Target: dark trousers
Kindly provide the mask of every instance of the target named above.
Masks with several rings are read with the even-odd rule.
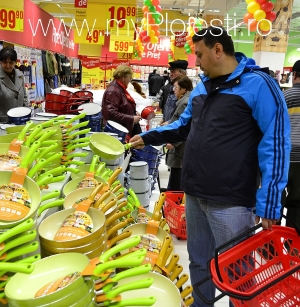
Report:
[[[168,185],[167,190],[170,191],[182,191],[181,184],[181,168],[170,168],[170,172]]]
[[[286,187],[287,193],[283,190],[282,201],[282,206],[287,207],[287,216],[288,220],[286,221],[286,225],[293,228],[293,224],[288,221],[292,221],[300,230],[300,162],[291,162],[290,165],[288,177],[288,182]]]

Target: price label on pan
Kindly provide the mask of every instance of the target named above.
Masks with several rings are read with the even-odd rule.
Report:
[[[0,30],[8,30],[12,31],[23,32],[24,28],[24,11],[22,10],[6,8],[1,8],[0,11]]]

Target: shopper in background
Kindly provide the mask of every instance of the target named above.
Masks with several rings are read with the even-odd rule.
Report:
[[[282,201],[282,205],[287,208],[287,216],[286,225],[291,227],[295,226],[290,222],[293,222],[300,230],[300,160],[300,123],[299,119],[300,113],[299,111],[300,107],[300,59],[294,63],[292,70],[293,74],[292,79],[293,87],[284,91],[283,95],[286,101],[287,106],[290,119],[291,127],[291,139],[292,147],[290,157],[290,165],[288,177],[288,182],[286,187],[286,191],[283,191]]]
[[[188,66],[188,62],[185,60],[175,60],[177,61],[169,62],[170,68],[169,66],[170,74],[170,82],[162,87],[157,95],[157,99],[159,102],[159,106],[162,111],[163,117],[162,123],[170,119],[174,110],[176,102],[177,99],[173,90],[173,87],[174,79],[179,76],[183,76],[186,75],[186,70]]]
[[[234,53],[233,41],[224,28],[218,27],[209,27],[198,32],[193,38],[197,58],[196,63],[203,71],[202,80],[191,93],[187,107],[178,120],[169,125],[156,128],[136,136],[130,140],[133,146],[139,148],[147,144],[157,145],[186,141],[182,172],[181,184],[186,196],[187,245],[190,263],[190,278],[193,286],[198,282],[208,276],[208,262],[214,255],[216,247],[228,241],[252,227],[261,219],[263,228],[267,229],[272,227],[280,217],[282,191],[286,185],[289,165],[290,141],[290,127],[286,104],[282,94],[274,79],[254,65],[254,61],[241,53]],[[199,288],[209,300],[215,298],[215,286],[210,280]],[[193,307],[201,307],[208,306],[194,293]],[[258,189],[258,175],[261,175],[261,185]],[[255,207],[256,213],[252,213]]]
[[[167,80],[169,84],[169,74],[167,70],[164,70],[163,76],[164,80],[164,85],[166,85]]]
[[[26,106],[28,106],[28,101],[24,84],[24,77],[22,73],[17,69],[15,69],[15,65],[17,60],[17,53],[13,48],[9,47],[5,47],[0,50],[0,120],[2,123],[8,121],[7,112],[12,108]]]
[[[158,74],[154,74],[149,80],[148,84],[149,92],[149,96],[153,96],[155,97],[157,95],[161,88],[164,84],[164,78]]]
[[[148,80],[148,84],[150,80],[155,74],[156,76],[157,69],[154,69],[153,72],[149,73]]]
[[[169,143],[166,144],[166,148],[168,151],[166,157],[166,164],[170,169],[169,180],[167,190],[170,191],[181,191],[181,174],[183,158],[184,154],[185,142],[178,142],[173,144]],[[178,120],[181,114],[185,109],[187,105],[190,94],[193,89],[193,85],[191,80],[187,76],[183,76],[177,81],[174,84],[173,90],[177,99],[176,106],[174,113],[170,120],[170,124],[171,123]]]
[[[103,97],[102,102],[102,106],[103,126],[105,126],[108,120],[115,121],[123,126],[128,129],[130,137],[141,131],[139,128],[139,122],[141,118],[140,114],[136,110],[136,104],[134,100],[127,91],[127,87],[130,82],[132,78],[133,72],[129,66],[125,65],[121,65],[116,68],[113,74],[114,79],[109,85],[105,91]]]

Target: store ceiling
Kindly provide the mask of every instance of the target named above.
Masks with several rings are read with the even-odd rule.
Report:
[[[190,16],[195,16],[200,12],[204,12],[205,14],[220,15],[224,15],[228,14],[229,18],[235,19],[229,22],[229,28],[233,26],[234,21],[236,25],[243,20],[243,16],[247,11],[246,9],[247,5],[245,0],[228,0],[224,1],[216,0],[160,0],[160,4],[163,10],[174,11],[174,19],[179,18],[178,16],[183,16],[187,19]],[[74,7],[74,0],[30,0],[55,17],[64,19],[65,23],[68,24],[74,17],[75,8]],[[295,35],[289,39],[290,44],[299,44],[300,47],[300,0],[294,0],[292,20],[290,26],[290,31],[299,32],[299,34]],[[143,13],[141,9],[143,6],[143,0],[137,0],[138,12],[137,17],[139,22],[143,17]],[[88,2],[99,3],[107,3],[103,0],[88,0]],[[287,4],[293,2],[289,0],[285,0]],[[167,22],[171,23],[172,19]]]

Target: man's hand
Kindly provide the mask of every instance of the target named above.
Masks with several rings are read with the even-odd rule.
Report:
[[[165,147],[166,147],[166,149],[170,150],[176,148],[172,145],[173,144],[167,143]]]
[[[139,149],[143,148],[145,145],[143,140],[141,136],[140,135],[136,135],[132,137],[129,141],[131,143],[132,147]]]
[[[263,229],[272,229],[272,225],[275,225],[278,220],[270,219],[260,218],[262,217],[256,216],[255,218],[255,222],[257,225],[260,221],[261,220],[262,225]]]

